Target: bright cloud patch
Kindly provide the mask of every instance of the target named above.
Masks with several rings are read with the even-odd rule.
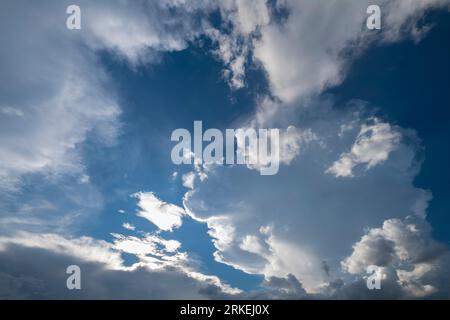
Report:
[[[371,125],[363,125],[350,152],[341,154],[340,158],[325,172],[335,175],[337,177],[353,177],[353,168],[360,164],[364,164],[367,170],[378,164],[382,163],[388,159],[390,153],[398,146],[401,136],[389,123],[381,123],[375,119],[375,123]]]
[[[160,230],[165,231],[171,231],[175,228],[180,227],[182,223],[182,217],[185,213],[184,209],[172,204],[164,202],[159,199],[151,192],[140,192],[133,195],[138,199],[138,206],[140,210],[137,215],[148,220],[157,226]]]

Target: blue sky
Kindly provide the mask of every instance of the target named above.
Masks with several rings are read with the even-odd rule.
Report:
[[[1,39],[0,135],[0,298],[239,298],[450,298],[449,205],[449,110],[450,2],[443,0],[413,0],[377,1],[382,13],[382,30],[366,29],[368,1],[274,1],[174,2],[162,1],[80,1],[82,30],[68,30],[65,25],[67,2],[43,1],[41,6],[28,1],[4,1],[0,6]],[[280,170],[273,176],[262,176],[256,165],[175,165],[171,159],[171,133],[179,127],[192,131],[195,120],[203,121],[203,129],[280,128]],[[65,268],[74,263],[83,270],[83,289],[78,292],[65,289]],[[366,267],[375,264],[382,275],[382,290],[366,289]]]

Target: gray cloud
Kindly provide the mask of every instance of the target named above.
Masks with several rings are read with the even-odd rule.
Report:
[[[5,299],[169,299],[208,299],[207,295],[201,293],[202,289],[210,285],[195,280],[175,270],[150,271],[143,267],[131,271],[107,269],[103,263],[82,260],[69,254],[63,254],[44,249],[25,247],[18,245],[10,245],[0,252],[0,298]],[[81,290],[68,290],[66,286],[66,267],[76,264],[81,268]]]
[[[352,274],[364,274],[368,265],[375,265],[381,267],[384,275],[382,283],[382,290],[384,285],[391,287],[397,286],[401,292],[400,297],[412,298],[434,296],[448,296],[450,292],[449,278],[447,271],[449,267],[450,251],[442,244],[435,241],[431,236],[431,228],[427,222],[417,217],[408,217],[403,220],[397,219],[391,219],[384,222],[382,228],[374,228],[370,230],[354,245],[352,254],[342,261],[343,269]]]

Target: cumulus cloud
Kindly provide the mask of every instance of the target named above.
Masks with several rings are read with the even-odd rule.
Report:
[[[285,278],[275,277],[270,277],[263,282],[262,287],[264,289],[249,293],[248,296],[253,299],[299,299],[310,298],[311,296],[307,294],[302,285],[294,275],[288,274]]]
[[[171,231],[175,228],[181,227],[182,222],[182,217],[185,213],[184,209],[173,204],[167,203],[163,201],[158,198],[151,192],[140,192],[132,195],[138,199],[138,206],[140,209],[138,212],[138,216],[142,217],[148,220],[157,226],[160,230],[165,231]]]
[[[372,228],[354,245],[352,254],[341,262],[344,270],[352,274],[364,274],[368,265],[374,265],[379,266],[383,277],[381,284],[385,284],[397,286],[400,292],[399,297],[419,298],[436,295],[441,296],[448,296],[450,287],[446,270],[449,266],[450,253],[444,245],[432,239],[430,225],[424,220],[411,216],[404,219],[392,219],[386,220],[381,228]]]
[[[378,120],[374,118],[374,124],[367,125],[363,125],[350,152],[341,154],[340,158],[325,172],[335,175],[337,177],[353,177],[353,168],[360,164],[366,164],[366,170],[387,160],[391,152],[398,146],[401,136],[389,123],[382,123]]]
[[[341,259],[367,226],[380,224],[391,218],[400,218],[414,213],[418,199],[422,197],[424,191],[413,186],[412,179],[421,167],[416,155],[420,150],[420,142],[413,131],[395,128],[381,121],[370,125],[373,117],[366,103],[354,102],[342,108],[335,108],[331,102],[318,99],[310,109],[295,110],[297,119],[301,119],[302,126],[314,131],[314,139],[310,139],[307,148],[292,159],[288,167],[281,167],[279,173],[273,176],[261,176],[243,168],[235,167],[217,167],[212,175],[185,196],[185,208],[194,218],[207,223],[216,248],[215,259],[252,274],[263,274],[267,278],[273,276],[282,278],[291,273],[299,280],[308,293],[319,293],[327,281],[339,273]],[[342,154],[342,150],[351,150],[357,140],[358,147],[365,148],[366,140],[370,141],[375,132],[374,148],[387,141],[395,139],[396,145],[383,162],[377,151],[369,158],[363,156],[366,166],[371,161],[378,164],[350,183],[345,179],[338,179],[325,173],[327,166]],[[292,110],[285,109],[278,113],[278,117],[295,125],[294,118],[289,115]],[[329,268],[328,274],[322,268],[325,259]],[[347,131],[340,135],[343,125],[348,125]],[[323,114],[329,115],[324,120]]]
[[[267,137],[261,134],[259,129],[252,127],[239,128],[235,133],[237,148],[236,155],[242,156],[246,165],[250,169],[254,169],[263,172],[273,174],[277,172],[280,164],[289,165],[300,153],[301,149],[306,148],[310,142],[317,140],[317,136],[309,129],[303,130],[289,125],[285,130],[275,129],[262,129],[267,131]],[[252,135],[252,133],[256,133],[257,140],[255,144],[249,143],[249,139]],[[267,147],[265,151],[261,148],[261,144],[267,142]],[[277,168],[271,170],[268,168]]]
[[[448,1],[443,0],[411,1],[403,0],[378,2],[382,10],[383,23],[381,36],[375,37],[365,28],[366,10],[372,2],[368,1],[316,1],[308,0],[302,1],[286,0],[273,3],[260,1],[256,2],[253,16],[248,18],[248,6],[237,3],[232,6],[228,0],[226,8],[236,13],[232,15],[225,11],[227,17],[233,21],[234,31],[245,38],[253,32],[255,36],[241,46],[249,46],[254,60],[259,61],[267,72],[269,82],[273,93],[287,103],[291,103],[302,96],[318,93],[328,87],[339,84],[345,77],[345,70],[352,58],[373,42],[393,42],[409,37],[417,40],[430,28],[418,26],[418,22],[426,9],[448,6]],[[221,54],[226,57],[230,55]]]
[[[429,228],[425,221],[414,221],[410,218],[404,221],[397,219],[391,219],[384,222],[382,228],[375,228],[370,230],[367,234],[363,236],[359,242],[354,245],[352,255],[345,259],[342,263],[343,268],[350,273],[364,273],[368,265],[386,266],[393,265],[397,262],[423,263],[432,261],[438,257],[445,251],[443,246],[432,239]]]

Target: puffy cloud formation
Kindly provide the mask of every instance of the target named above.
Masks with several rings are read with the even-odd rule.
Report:
[[[399,297],[406,297],[410,298],[432,296],[448,297],[450,288],[448,272],[450,255],[448,248],[432,239],[430,227],[427,222],[419,218],[409,217],[402,220],[398,219],[387,219],[381,228],[372,228],[354,245],[352,254],[342,261],[342,268],[350,274],[361,274],[366,272],[367,265],[375,265],[381,267],[383,277],[382,285],[391,282],[387,285],[397,286],[401,293]]]
[[[231,10],[235,15],[226,14],[236,27],[232,29],[244,38],[253,32],[256,36],[243,44],[250,47],[254,59],[262,64],[267,73],[273,93],[287,103],[291,103],[304,96],[320,92],[330,86],[339,84],[345,76],[345,70],[349,62],[349,58],[359,53],[372,42],[379,41],[380,37],[375,37],[365,28],[366,10],[369,5],[374,4],[369,1],[344,1],[282,0],[271,5],[258,0],[254,5],[258,9],[251,12],[237,0]],[[406,0],[390,1],[378,1],[382,11],[382,26],[381,41],[397,41],[408,36],[419,40],[429,28],[419,28],[417,24],[426,9],[448,6],[448,1],[442,0],[410,1]]]
[[[254,299],[293,299],[312,298],[305,291],[302,285],[294,275],[288,274],[285,278],[271,277],[265,280],[262,285],[263,290],[256,291],[248,294],[249,298]]]
[[[343,108],[335,108],[332,101],[317,100],[310,109],[296,110],[297,119],[291,116],[292,109],[285,109],[278,112],[279,122],[287,121],[299,127],[301,118],[301,125],[311,130],[315,136],[294,159],[275,176],[263,177],[244,168],[216,167],[214,173],[184,196],[185,210],[193,217],[208,224],[217,250],[215,256],[216,260],[250,273],[282,278],[290,274],[296,277],[308,293],[318,294],[331,277],[339,277],[341,267],[340,262],[368,226],[376,226],[392,218],[402,218],[408,215],[416,215],[426,207],[426,191],[413,186],[412,180],[420,168],[418,158],[420,143],[414,132],[375,121],[366,104],[356,100]],[[365,167],[369,163],[378,163],[363,174],[350,179],[339,179],[325,172],[341,155],[343,150],[354,150],[359,156],[364,148],[375,149],[370,158],[365,151],[359,160]],[[382,156],[377,150],[385,150],[385,144],[397,146]],[[327,268],[322,267],[325,259]],[[325,120],[321,114],[328,114]]]
[[[318,101],[313,97],[328,88],[339,84],[346,76],[345,71],[355,57],[371,44],[396,41],[411,38],[418,41],[427,29],[418,30],[418,22],[427,9],[449,6],[447,1],[418,1],[408,8],[405,1],[382,2],[383,26],[381,36],[377,37],[365,29],[366,11],[369,1],[287,1],[266,4],[270,19],[265,19],[265,10],[258,10],[240,32],[239,5],[231,5],[233,31],[223,39],[231,49],[221,53],[225,61],[231,61],[236,52],[247,52],[266,72],[272,94],[280,100],[263,98],[256,112],[247,122],[255,126],[288,127],[295,126],[313,134],[303,153],[298,152],[302,143],[294,143],[286,171],[265,180],[236,168],[218,168],[214,175],[185,196],[185,206],[197,219],[208,222],[217,250],[215,256],[217,260],[251,273],[265,274],[266,278],[294,275],[309,293],[320,293],[331,276],[339,275],[341,259],[367,226],[382,224],[386,220],[423,211],[429,198],[424,198],[425,191],[413,186],[412,180],[420,168],[420,142],[413,131],[393,126],[370,115],[364,103],[356,102],[357,108],[351,107],[342,112],[335,111],[331,101]],[[352,181],[340,181],[335,176],[356,176]],[[231,41],[238,37],[232,32],[239,33],[241,42]],[[294,106],[294,110],[285,110],[284,105]],[[327,260],[327,269],[323,268],[323,260]],[[355,174],[361,168],[365,174]]]
[[[184,209],[172,204],[164,202],[159,199],[151,192],[140,192],[133,195],[138,199],[138,205],[140,209],[138,216],[142,217],[148,220],[157,226],[160,230],[165,231],[171,231],[175,228],[181,227],[182,221],[182,217],[185,213]]]
[[[277,174],[280,164],[288,165],[300,154],[300,150],[306,147],[311,142],[317,139],[316,135],[309,129],[303,130],[297,128],[293,126],[288,126],[285,130],[275,129],[276,133],[272,132],[274,129],[267,130],[267,141],[257,128],[249,127],[240,128],[236,132],[237,154],[244,158],[246,166],[250,169],[255,169],[264,172],[261,170],[266,168],[266,174]],[[257,135],[257,141],[253,147],[248,143],[249,132],[255,132]],[[267,152],[262,151],[259,144],[267,142]],[[274,168],[271,170],[267,170],[269,168]]]
[[[337,177],[349,177],[353,176],[353,168],[359,164],[366,164],[366,168],[367,170],[378,164],[382,163],[388,159],[389,155],[397,146],[399,144],[400,134],[391,128],[393,127],[387,123],[380,123],[376,118],[373,125],[363,125],[349,153],[343,153],[340,157],[326,172],[333,174]]]

